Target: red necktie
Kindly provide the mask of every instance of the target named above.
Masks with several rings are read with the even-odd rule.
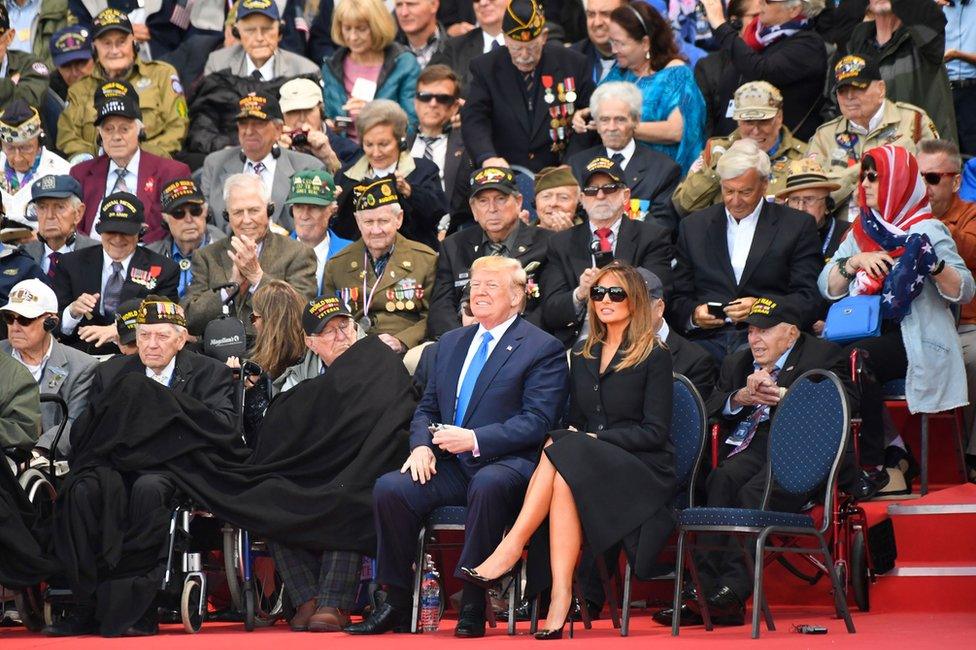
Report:
[[[600,252],[612,252],[612,247],[610,237],[613,231],[609,228],[597,228],[595,233],[599,239],[600,248]]]
[[[54,251],[48,254],[49,263],[49,267],[47,271],[48,278],[53,278],[55,275],[55,270],[59,263],[60,259],[61,253]]]

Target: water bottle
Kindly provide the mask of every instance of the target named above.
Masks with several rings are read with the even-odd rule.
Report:
[[[435,567],[431,555],[426,555],[425,560],[420,595],[420,627],[422,632],[433,632],[437,630],[439,622],[441,609],[439,575]]]

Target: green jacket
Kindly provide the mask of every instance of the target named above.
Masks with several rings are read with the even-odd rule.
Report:
[[[7,71],[3,78],[0,78],[0,106],[6,105],[10,100],[17,98],[23,98],[30,106],[40,107],[50,81],[50,69],[47,64],[29,53],[7,49]]]
[[[8,354],[0,354],[0,448],[15,448],[30,452],[39,436],[41,419],[38,384],[23,365]],[[1,457],[0,462],[5,462]]]
[[[42,0],[39,14],[36,20],[32,45],[32,53],[47,64],[53,66],[49,45],[52,36],[55,32],[68,24],[68,11],[67,0]]]

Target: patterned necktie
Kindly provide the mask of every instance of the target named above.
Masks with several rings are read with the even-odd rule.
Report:
[[[487,330],[483,335],[482,341],[470,363],[464,376],[458,396],[454,421],[454,426],[461,426],[478,378],[488,358],[488,349],[492,336]]]
[[[258,81],[263,81],[263,76],[260,70],[256,69],[249,75],[254,79]]]
[[[59,263],[61,257],[61,253],[54,251],[48,254],[49,266],[48,265],[47,276],[50,278],[54,278],[55,274],[55,270]]]
[[[532,72],[523,74],[523,78],[525,87],[527,107],[530,112],[533,110],[535,81],[534,80],[535,74],[534,69]]]
[[[112,273],[105,285],[102,297],[102,304],[103,312],[106,317],[114,317],[116,313],[124,280],[122,275],[123,269],[122,264],[117,261],[113,261],[111,266],[112,268]]]
[[[741,442],[727,455],[730,457],[746,449],[749,445],[754,437],[760,423],[769,419],[770,405],[756,405],[749,417],[740,422],[736,429],[731,436],[732,439],[741,439]],[[769,374],[773,381],[776,382],[779,372],[779,368],[774,368]]]
[[[259,176],[261,176],[267,168],[263,162],[256,163],[252,163],[252,168],[253,172]]]
[[[433,161],[433,146],[440,140],[442,136],[430,136],[420,135],[419,137],[424,144],[423,158],[429,160]]]
[[[124,167],[114,170],[117,175],[117,179],[113,187],[112,193],[123,192],[128,192],[130,191],[126,182],[126,176],[128,172]]]
[[[507,245],[501,242],[492,242],[487,244],[486,248],[489,256],[505,256],[507,249]]]
[[[624,158],[623,154],[618,152],[613,154],[610,158],[611,161],[622,167],[623,167]]]
[[[612,252],[612,245],[610,239],[613,231],[609,228],[599,228],[594,231],[599,240],[600,252]]]

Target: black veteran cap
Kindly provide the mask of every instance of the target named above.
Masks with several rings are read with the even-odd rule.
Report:
[[[163,213],[171,214],[174,209],[188,203],[203,204],[205,201],[205,197],[191,178],[179,178],[168,183],[162,188],[160,199],[161,209]]]
[[[399,198],[396,187],[396,178],[391,175],[373,181],[367,184],[357,186],[353,189],[354,195],[355,211],[361,211],[373,209],[394,203],[399,204]]]
[[[121,303],[117,308],[115,323],[120,343],[128,345],[135,342],[137,318],[142,304],[142,298],[134,298]]]
[[[800,327],[800,319],[796,311],[787,304],[767,298],[757,298],[745,320],[746,323],[763,329],[773,327],[781,323],[787,323]]]
[[[534,0],[512,0],[506,9],[502,26],[504,34],[514,40],[523,42],[532,40],[541,35],[545,25],[545,18],[542,7]]]
[[[604,156],[598,156],[590,161],[586,166],[582,178],[582,186],[585,187],[589,185],[590,180],[594,175],[603,174],[610,176],[613,181],[619,183],[623,183],[625,178],[623,171],[617,163]]]
[[[186,321],[184,311],[182,307],[168,298],[156,295],[149,295],[141,302],[136,318],[136,323],[140,325],[169,324],[186,327]]]
[[[51,37],[49,44],[50,53],[55,66],[63,66],[73,61],[80,60],[88,60],[92,58],[91,44],[89,39],[90,33],[88,29],[81,25],[71,25],[56,31]]]
[[[107,32],[114,30],[132,34],[133,30],[131,23],[126,13],[114,8],[106,8],[97,14],[93,21],[93,32],[92,37],[97,38]]]
[[[142,202],[135,195],[125,192],[117,192],[106,197],[102,204],[96,229],[99,234],[113,232],[128,234],[140,234],[144,225],[144,208]]]
[[[107,116],[116,115],[132,119],[142,119],[138,95],[132,86],[126,80],[113,80],[102,83],[95,91],[94,98],[96,113],[95,126],[99,125]]]
[[[494,189],[509,195],[521,194],[516,183],[514,173],[509,169],[501,167],[486,167],[475,171],[471,174],[469,182],[470,186],[470,196],[473,197],[482,190]]]
[[[30,106],[25,100],[18,98],[9,102],[0,116],[0,140],[9,144],[28,142],[41,134],[41,121],[37,110]]]
[[[866,88],[873,81],[882,80],[877,60],[866,55],[848,55],[841,58],[834,67],[835,84],[837,88],[847,85],[852,85],[858,88]]]
[[[239,111],[236,117],[237,120],[250,119],[256,119],[265,121],[269,121],[275,119],[279,120],[283,119],[278,101],[274,94],[268,95],[260,94],[255,92],[251,92],[239,99]]]
[[[350,313],[343,303],[337,298],[333,296],[317,297],[307,303],[302,316],[302,325],[306,335],[312,336],[320,332],[328,321],[338,316],[352,317]]]
[[[69,175],[66,174],[62,175],[46,175],[36,180],[31,187],[31,200],[36,201],[43,198],[67,198],[71,196],[75,196],[81,200],[83,197],[81,184],[75,179]]]

